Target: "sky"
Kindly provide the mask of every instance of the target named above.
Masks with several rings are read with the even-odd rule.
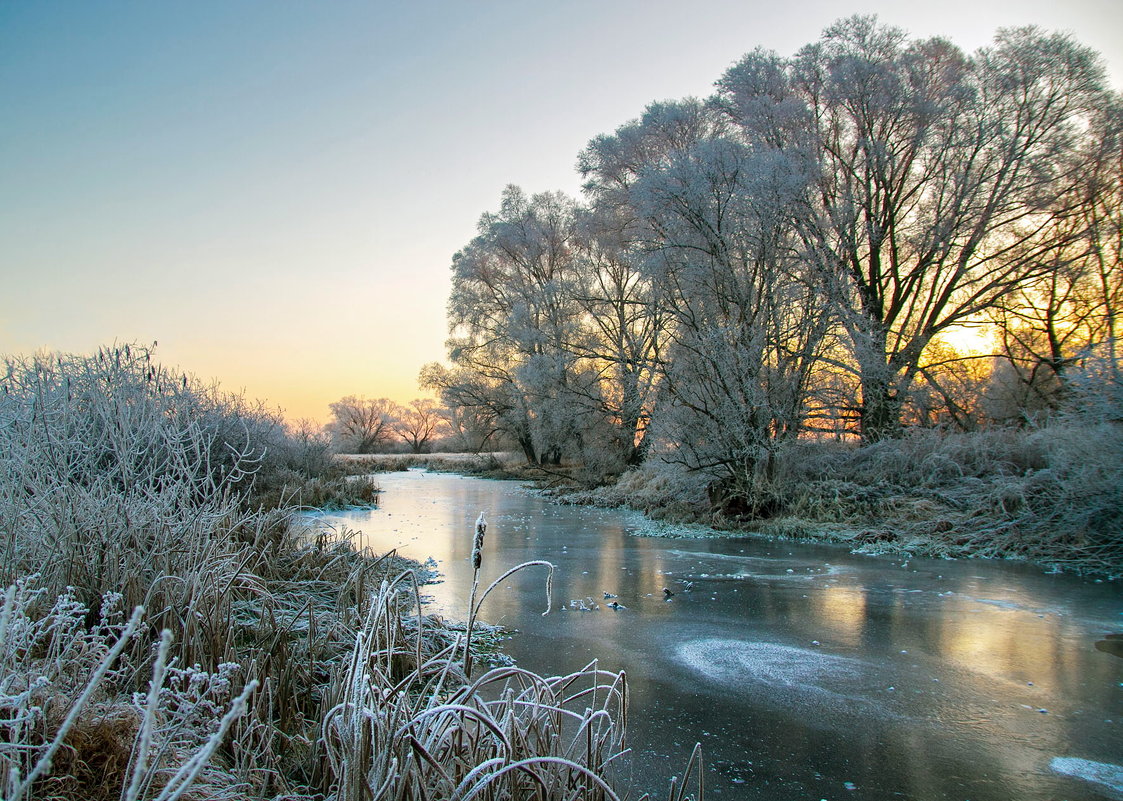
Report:
[[[103,345],[156,342],[159,360],[283,410],[289,419],[328,420],[330,403],[350,394],[408,401],[423,394],[415,380],[422,365],[444,359],[451,256],[470,241],[481,213],[497,208],[504,185],[579,193],[576,156],[589,140],[636,117],[653,101],[707,95],[727,67],[758,45],[789,56],[839,17],[868,12],[919,37],[942,34],[969,52],[988,43],[998,27],[1029,24],[1068,32],[1103,55],[1114,89],[1123,89],[1123,0],[950,0],[929,4],[874,1],[578,0],[401,0],[397,2],[112,2],[0,0],[0,355],[27,354],[40,350],[88,353]]]

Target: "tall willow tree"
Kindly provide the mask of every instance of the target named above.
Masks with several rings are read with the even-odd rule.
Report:
[[[911,42],[901,30],[879,25],[873,17],[853,17],[827,28],[821,39],[787,60],[759,50],[747,56],[719,81],[718,102],[747,141],[768,144],[808,164],[815,176],[797,223],[807,261],[818,269],[820,289],[845,324],[860,389],[861,434],[868,442],[895,434],[901,427],[901,407],[936,335],[973,319],[1019,288],[1051,272],[1058,252],[1079,232],[1053,223],[1071,211],[1062,202],[1079,176],[1079,159],[1074,158],[1083,129],[1104,100],[1103,71],[1095,54],[1065,36],[1028,29],[1001,30],[992,46],[969,58],[942,38]]]
[[[807,184],[803,164],[764,144],[750,145],[724,135],[730,128],[715,111],[698,101],[656,104],[640,119],[592,142],[581,158],[594,208],[629,221],[623,230],[643,259],[643,275],[651,287],[661,329],[659,429],[674,451],[670,458],[718,477],[746,495],[767,472],[778,447],[802,429],[813,377],[830,324],[829,314],[816,297],[797,253],[792,217]]]
[[[478,236],[453,257],[453,288],[448,306],[451,337],[448,342],[451,359],[457,370],[430,375],[430,382],[442,389],[446,402],[455,406],[472,406],[489,409],[497,425],[517,441],[529,462],[557,462],[578,428],[573,406],[569,401],[570,386],[577,380],[575,358],[567,344],[579,338],[580,310],[572,298],[571,286],[575,280],[573,245],[576,202],[560,193],[545,193],[529,196],[513,185],[504,191],[499,212],[481,216]]]
[[[1055,251],[1053,269],[1036,280],[1027,282],[997,304],[993,314],[1000,327],[1007,391],[1015,391],[1006,412],[1021,415],[1028,410],[1053,410],[1067,397],[1069,370],[1087,357],[1101,358],[1110,365],[1118,365],[1118,342],[1123,301],[1123,111],[1117,96],[1095,118],[1075,156],[1080,159],[1075,181],[1055,204],[1063,213],[1053,215],[1054,236],[1066,246]]]
[[[675,316],[666,285],[652,266],[652,256],[663,246],[647,209],[640,209],[636,193],[637,183],[657,169],[667,168],[679,154],[719,134],[726,123],[698,100],[651,104],[641,119],[624,124],[613,133],[595,137],[579,156],[578,168],[584,178],[588,208],[584,218],[587,233],[586,259],[591,266],[585,305],[597,333],[600,363],[609,365],[612,377],[606,388],[611,397],[620,397],[618,417],[622,433],[634,428],[636,444],[627,461],[633,465],[642,459],[649,443],[647,436],[660,391],[665,393],[664,379],[671,355],[666,351]]]
[[[611,473],[641,461],[651,408],[659,329],[650,296],[650,284],[644,280],[634,257],[622,243],[614,220],[577,208],[575,202],[556,192],[529,196],[511,186],[505,192],[499,213],[482,216],[477,237],[454,257],[449,316],[452,335],[448,343],[454,370],[427,367],[422,380],[441,391],[447,403],[456,408],[481,410],[518,443],[529,461],[557,463],[568,453]]]
[[[1088,238],[1087,280],[1094,288],[1093,296],[1098,310],[1095,329],[1092,334],[1093,345],[1098,345],[1110,363],[1118,369],[1120,340],[1123,335],[1123,96],[1116,94],[1095,121],[1087,151],[1087,166],[1080,171],[1081,181],[1078,185],[1081,201],[1079,208]]]
[[[801,193],[805,179],[797,165],[766,147],[756,151],[729,139],[713,139],[677,154],[668,166],[645,175],[637,185],[638,207],[658,234],[659,244],[649,263],[653,279],[663,286],[667,305],[669,356],[664,375],[666,433],[677,446],[676,457],[691,467],[709,471],[727,479],[738,496],[753,495],[759,482],[768,480],[776,451],[801,431],[809,405],[813,373],[819,362],[831,323],[830,315],[817,298],[796,255],[790,223],[790,207]]]
[[[600,455],[605,466],[615,463],[620,467],[641,463],[649,445],[647,437],[653,409],[666,314],[658,302],[659,290],[642,269],[644,254],[636,249],[625,234],[629,222],[611,210],[584,211],[579,219],[578,279],[574,287],[574,299],[583,311],[583,335],[571,345],[593,379],[589,386],[595,391],[583,399],[591,412],[605,419],[609,434],[608,452]]]

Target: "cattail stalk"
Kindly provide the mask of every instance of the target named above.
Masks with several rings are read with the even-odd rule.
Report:
[[[464,657],[464,671],[466,676],[470,676],[472,664],[471,644],[477,609],[476,598],[479,586],[479,576],[482,563],[482,551],[487,528],[487,522],[483,512],[481,511],[475,523],[475,531],[472,551],[473,579],[469,601]]]

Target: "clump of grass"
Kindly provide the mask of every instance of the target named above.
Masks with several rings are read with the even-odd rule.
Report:
[[[595,663],[570,675],[546,678],[513,666],[494,668],[471,680],[461,666],[458,642],[430,654],[423,639],[406,636],[396,623],[393,600],[395,582],[386,582],[373,603],[346,665],[340,667],[331,685],[335,702],[324,719],[322,737],[327,753],[330,789],[327,797],[341,801],[370,797],[474,799],[546,798],[555,799],[619,799],[612,776],[623,751],[623,726],[627,712],[626,676],[600,670]],[[403,674],[399,667],[405,661],[412,667]]]
[[[640,510],[653,519],[676,523],[692,523],[709,522],[710,505],[707,496],[708,478],[700,473],[693,473],[654,457],[639,466],[623,473],[615,483],[588,490],[561,489],[553,494],[562,502],[608,507],[625,507]]]
[[[264,509],[280,509],[292,507],[323,509],[344,509],[350,507],[376,507],[381,489],[373,478],[363,475],[351,475],[332,466],[324,473],[311,476],[290,470],[278,471],[270,483],[264,486],[256,485],[251,502]]]

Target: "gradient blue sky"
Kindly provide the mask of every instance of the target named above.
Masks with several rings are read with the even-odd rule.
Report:
[[[758,44],[789,55],[842,15],[870,12],[919,36],[943,34],[969,51],[986,44],[998,26],[1029,24],[1069,31],[1104,55],[1115,88],[1123,86],[1123,0],[952,0],[909,8],[898,2],[755,2],[630,0],[341,2],[0,2],[0,353],[26,353],[41,348],[84,352],[115,341],[158,342],[161,360],[284,408],[289,416],[327,419],[329,403],[346,394],[415,398],[418,368],[443,356],[450,256],[473,236],[479,214],[496,206],[504,185],[578,192],[575,157],[589,139],[638,115],[650,101],[706,94],[728,65]]]

